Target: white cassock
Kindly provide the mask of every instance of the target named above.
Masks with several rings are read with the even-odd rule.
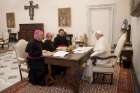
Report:
[[[104,37],[103,35],[99,40],[97,40],[95,44],[94,51],[90,56],[90,57],[95,56],[104,57],[108,55],[110,55],[110,45],[109,44]],[[85,80],[87,80],[91,83],[93,79],[93,70],[92,72],[93,67],[92,60],[90,59],[88,59],[87,64],[84,71],[82,79],[83,78]],[[103,64],[107,62],[106,61],[98,60],[97,59],[96,64],[101,64],[99,63]]]

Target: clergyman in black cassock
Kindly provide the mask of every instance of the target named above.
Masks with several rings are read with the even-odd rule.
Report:
[[[46,79],[47,73],[48,71],[47,66],[44,61],[44,58],[42,56],[42,51],[43,45],[42,41],[43,37],[43,32],[40,30],[35,30],[34,35],[34,39],[28,42],[27,46],[25,51],[28,53],[27,61],[29,68],[29,73],[28,78],[29,76],[29,82],[34,85],[46,85]]]

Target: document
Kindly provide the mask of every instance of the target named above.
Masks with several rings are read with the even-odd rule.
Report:
[[[53,56],[62,57],[63,57],[69,53],[70,52],[63,51],[59,51],[55,53],[54,52]]]
[[[75,49],[74,48],[73,53],[84,53],[90,50],[91,49],[93,49],[93,47],[79,47]]]
[[[53,52],[48,51],[44,50],[43,50],[42,52],[43,56],[51,56],[55,53]]]

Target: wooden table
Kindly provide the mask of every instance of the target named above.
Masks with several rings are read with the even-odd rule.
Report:
[[[57,57],[49,56],[45,57],[45,62],[50,65],[54,65],[63,66],[67,68],[66,73],[65,79],[66,83],[70,85],[72,88],[74,92],[75,93],[79,93],[80,80],[82,75],[82,71],[81,67],[82,69],[81,65],[85,62],[86,62],[92,52],[93,52],[91,48],[90,50],[85,53],[77,54],[71,53],[62,58],[63,57]]]

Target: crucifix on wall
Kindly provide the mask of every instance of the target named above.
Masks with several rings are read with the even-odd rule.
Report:
[[[38,8],[38,4],[34,5],[33,6],[33,1],[29,1],[30,5],[28,6],[24,6],[25,11],[26,10],[29,9],[29,12],[30,20],[33,20],[34,18],[34,9],[36,8],[37,9]]]

